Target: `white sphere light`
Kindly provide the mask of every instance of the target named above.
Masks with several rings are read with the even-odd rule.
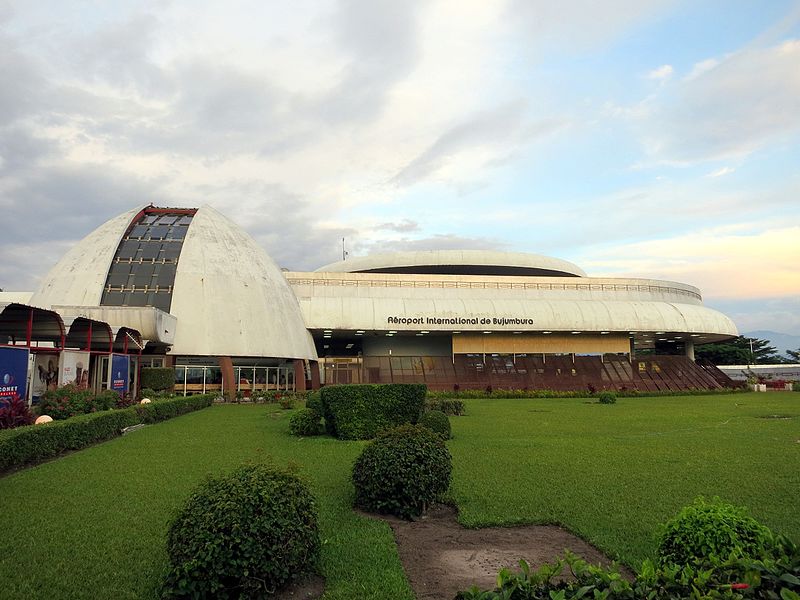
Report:
[[[143,398],[142,400],[141,398],[140,404],[147,404],[151,403],[151,400],[148,398]]]
[[[48,415],[40,415],[35,421],[34,425],[39,425],[49,423],[53,421],[53,418]]]

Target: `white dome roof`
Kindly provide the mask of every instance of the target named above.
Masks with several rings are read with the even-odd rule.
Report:
[[[204,206],[192,217],[178,259],[169,312],[177,318],[177,329],[171,353],[177,355],[199,355],[297,358],[316,360],[317,356],[312,338],[306,328],[298,302],[281,271],[265,252],[246,232],[212,208]],[[48,307],[54,305],[99,306],[115,252],[132,221],[144,207],[140,207],[112,219],[95,230],[69,251],[46,276],[30,301],[33,305]]]
[[[429,251],[411,251],[372,255],[364,257],[353,257],[317,268],[317,272],[376,272],[432,274],[511,275],[548,275],[585,277],[586,273],[579,266],[564,260],[537,254],[479,250],[431,250]]]

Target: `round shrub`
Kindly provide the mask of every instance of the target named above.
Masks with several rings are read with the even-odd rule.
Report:
[[[692,504],[685,507],[672,519],[665,524],[658,542],[657,557],[660,565],[675,564],[680,566],[693,565],[701,565],[713,558],[727,559],[731,554],[741,557],[761,557],[771,546],[772,535],[769,529],[761,525],[747,514],[746,509],[727,504],[716,498],[709,502],[699,496]]]
[[[432,430],[446,440],[451,438],[451,425],[447,415],[443,412],[438,410],[432,410],[424,413],[418,423]]]
[[[378,433],[374,441],[366,446],[354,464],[352,479],[355,487],[355,505],[369,511],[394,514],[403,518],[409,518],[420,515],[428,505],[440,498],[449,486],[452,469],[452,458],[441,437],[426,427],[419,425],[404,425]]]
[[[323,427],[320,414],[314,410],[309,408],[298,409],[290,418],[289,423],[289,430],[292,435],[299,436],[309,436],[320,435],[323,431]]]
[[[616,403],[616,395],[612,392],[603,391],[598,396],[598,401],[603,404],[612,404]]]
[[[171,568],[162,588],[163,597],[260,598],[270,594],[294,578],[315,568],[319,557],[320,545],[315,502],[306,485],[295,474],[263,465],[241,466],[228,475],[210,479],[195,490],[169,527],[167,545]]]
[[[319,390],[316,390],[308,392],[306,400],[306,408],[311,409],[315,411],[321,416],[324,414],[321,399],[321,395]]]

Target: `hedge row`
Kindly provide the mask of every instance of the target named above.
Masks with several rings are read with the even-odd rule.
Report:
[[[209,406],[213,401],[214,395],[203,395],[177,398],[157,401],[147,405],[142,405],[120,410],[112,410],[76,416],[62,421],[56,421],[43,425],[31,425],[0,431],[0,473],[55,457],[67,451],[78,450],[93,444],[119,436],[124,428],[141,423],[153,423]]]
[[[423,411],[427,387],[423,384],[348,384],[328,386],[322,388],[320,397],[327,430],[331,434],[341,439],[372,439],[381,430],[409,423],[416,423]]]
[[[138,404],[133,407],[142,423],[150,424],[170,419],[186,413],[210,406],[213,402],[216,395],[214,394],[189,396],[155,401],[148,404]]]
[[[453,398],[470,399],[488,398],[501,399],[530,398],[592,398],[597,396],[597,392],[592,392],[588,390],[573,390],[569,391],[555,390],[501,389],[470,389],[472,390],[448,391],[428,391],[427,398],[433,400]],[[613,392],[618,397],[655,397],[724,395],[744,392],[747,389],[735,388],[723,388],[719,389],[694,389],[675,391],[668,390],[660,391],[619,390]]]

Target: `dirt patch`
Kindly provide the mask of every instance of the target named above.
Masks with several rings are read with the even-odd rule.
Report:
[[[325,582],[324,578],[318,575],[310,575],[301,580],[294,582],[285,588],[277,592],[273,597],[277,600],[315,600],[321,597],[325,590]]]
[[[452,600],[456,593],[476,585],[482,589],[492,589],[495,585],[497,572],[505,566],[516,570],[520,559],[525,559],[533,569],[562,555],[566,548],[592,564],[610,565],[611,561],[598,550],[579,538],[556,526],[493,527],[478,529],[466,529],[457,523],[455,510],[447,505],[432,508],[421,520],[410,522],[392,517],[382,517],[393,529],[403,567],[418,600]],[[623,571],[628,578],[632,573]]]

